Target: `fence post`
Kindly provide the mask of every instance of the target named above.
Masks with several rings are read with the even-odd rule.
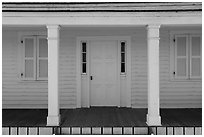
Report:
[[[132,128],[132,135],[134,135],[134,125]]]
[[[37,127],[37,135],[39,135],[39,127]]]
[[[27,135],[29,135],[29,127],[27,127]]]
[[[183,135],[185,135],[185,127],[183,127]]]

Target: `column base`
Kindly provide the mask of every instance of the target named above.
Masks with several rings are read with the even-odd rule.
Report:
[[[57,116],[53,115],[55,116],[51,115],[53,116],[48,116],[47,119],[47,126],[59,126],[60,124],[60,115],[55,115]]]
[[[147,114],[146,119],[147,117],[147,122],[146,122],[148,126],[161,126],[161,117],[158,115],[154,115],[152,116]]]

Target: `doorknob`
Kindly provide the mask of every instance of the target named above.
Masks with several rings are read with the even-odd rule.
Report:
[[[93,76],[90,76],[90,80],[94,79],[93,78]]]

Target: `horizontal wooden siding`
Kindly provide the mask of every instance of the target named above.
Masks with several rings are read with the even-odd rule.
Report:
[[[131,105],[135,108],[147,108],[147,55],[146,32],[145,27],[137,28],[124,27],[124,28],[87,28],[62,28],[60,31],[60,59],[59,63],[60,67],[59,75],[60,105],[61,108],[72,108],[76,107],[76,37],[79,36],[116,36],[131,36],[131,59],[132,71],[131,78],[132,76],[131,89]],[[23,81],[19,80],[18,64],[18,31],[10,29],[9,30],[3,29],[2,38],[3,42],[2,49],[2,94],[3,108],[47,108],[47,82],[37,81]],[[201,107],[202,97],[201,99],[202,91],[202,82],[200,81],[177,82],[170,79],[170,48],[169,33],[171,29],[161,29],[160,33],[160,103],[162,108],[169,107],[175,108],[178,107],[184,108],[195,107]]]

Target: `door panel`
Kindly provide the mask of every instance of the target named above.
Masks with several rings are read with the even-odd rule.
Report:
[[[117,89],[117,61],[117,41],[115,40],[94,40],[90,42],[90,75],[94,77],[93,78],[90,83],[90,100],[91,106],[118,106],[119,99],[118,97],[119,93]]]

